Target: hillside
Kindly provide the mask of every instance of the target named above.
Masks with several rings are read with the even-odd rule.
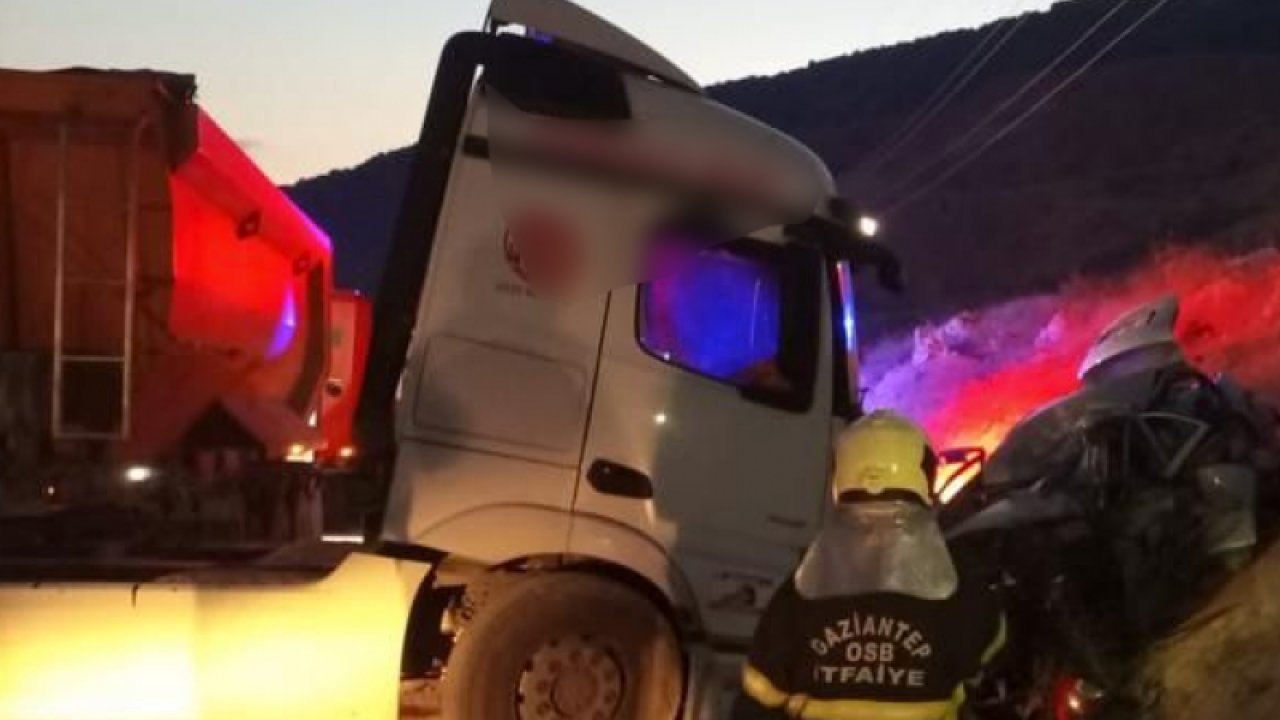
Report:
[[[301,181],[286,189],[293,200],[330,234],[334,247],[336,280],[341,286],[361,290],[369,294],[375,294],[409,169],[410,149],[404,148],[378,155],[351,169],[339,170]]]
[[[889,214],[885,237],[906,259],[910,289],[907,298],[887,301],[871,290],[864,299],[862,328],[873,337],[954,312],[1048,289],[1075,275],[1126,271],[1158,245],[1183,240],[1239,250],[1271,243],[1280,220],[1280,82],[1280,4],[1271,0],[1174,0],[1106,57],[1098,66],[1003,141],[921,200]],[[856,53],[771,77],[753,77],[710,88],[714,97],[792,133],[814,147],[837,171],[843,191],[883,210],[908,194],[895,186],[916,173],[922,182],[939,174],[928,162],[1027,80],[1115,4],[1116,0],[1070,0],[1027,18],[995,57],[932,123],[875,173],[859,165],[901,125],[991,28],[953,32],[898,46]],[[300,182],[289,191],[335,238],[339,281],[373,292],[408,164],[405,150],[383,154],[360,166]],[[1064,75],[1151,5],[1153,0],[1133,0],[1061,68]],[[1040,96],[1053,77],[1004,115],[997,126]]]
[[[1280,408],[1280,337],[1275,330],[1280,321],[1280,253],[1272,247],[1242,255],[1197,247],[1163,249],[1131,271],[1105,279],[1076,280],[1056,289],[956,315],[940,323],[919,326],[911,332],[886,337],[865,352],[862,379],[867,407],[893,407],[923,421],[941,446],[981,445],[991,450],[1015,421],[1077,387],[1077,370],[1087,350],[1104,327],[1121,314],[1154,299],[1173,294],[1180,299],[1178,334],[1190,358],[1207,373],[1226,372],[1274,406]]]

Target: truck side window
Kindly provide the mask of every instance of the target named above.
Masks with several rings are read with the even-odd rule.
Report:
[[[637,322],[638,342],[652,356],[683,369],[740,387],[787,395],[808,390],[800,386],[812,380],[790,371],[797,351],[808,354],[794,339],[801,335],[792,329],[793,316],[808,305],[796,301],[794,283],[789,280],[786,249],[755,240],[745,239],[711,248],[673,245],[658,251],[647,283],[641,286]]]

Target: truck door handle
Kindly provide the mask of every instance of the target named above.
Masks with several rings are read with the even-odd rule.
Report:
[[[601,493],[637,499],[651,499],[654,493],[651,480],[647,474],[626,466],[606,460],[598,459],[593,462],[587,473],[587,478],[592,487]]]

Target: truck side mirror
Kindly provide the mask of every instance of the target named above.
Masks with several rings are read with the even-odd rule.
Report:
[[[832,261],[848,261],[855,268],[870,266],[875,269],[878,282],[887,290],[898,294],[905,290],[901,262],[895,253],[882,243],[864,239],[854,229],[827,218],[814,216],[804,222],[788,226],[788,232],[798,239],[816,246]]]
[[[877,280],[884,289],[896,293],[901,293],[905,291],[905,283],[903,277],[901,262],[895,253],[879,242],[858,239],[855,241],[857,248],[852,257],[855,267],[859,264],[868,265],[875,268]]]

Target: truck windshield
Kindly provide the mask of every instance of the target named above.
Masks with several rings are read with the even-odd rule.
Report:
[[[705,250],[681,244],[669,244],[657,254],[648,284],[642,285],[637,319],[638,341],[651,356],[703,376],[737,386],[787,393],[805,389],[800,386],[812,381],[791,370],[808,364],[808,358],[794,359],[809,353],[795,328],[806,324],[809,305],[803,301],[807,293],[794,282],[788,268],[788,249],[748,238]]]

